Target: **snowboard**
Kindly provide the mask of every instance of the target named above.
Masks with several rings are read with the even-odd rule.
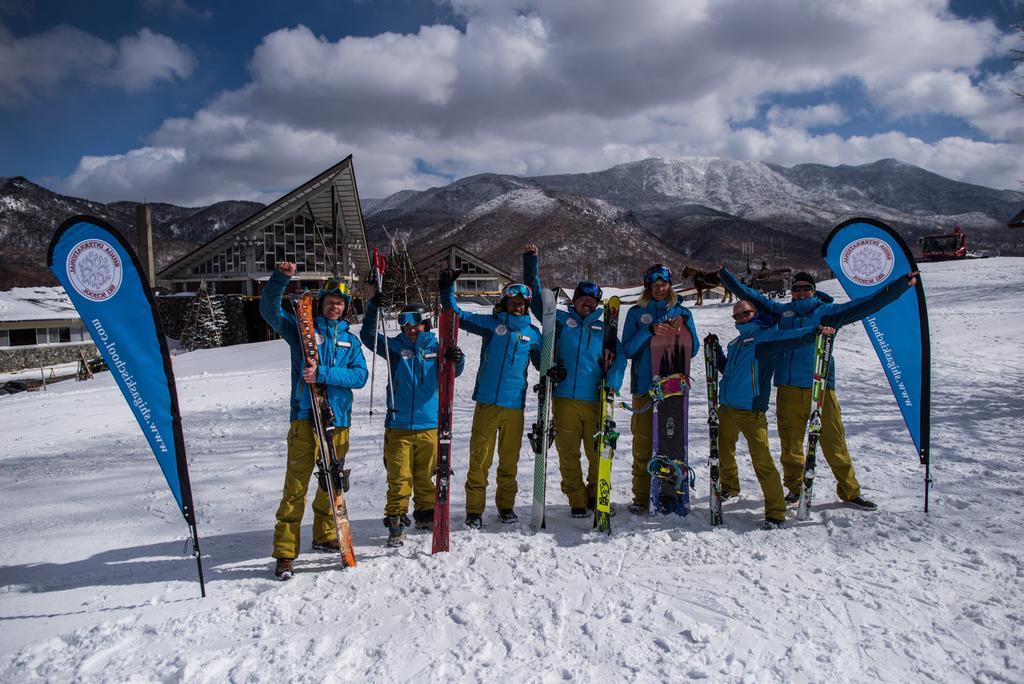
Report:
[[[450,516],[450,490],[453,404],[456,373],[456,362],[444,358],[448,350],[457,346],[459,320],[458,316],[453,310],[445,309],[440,314],[437,333],[438,337],[439,403],[435,481],[435,489],[432,554],[449,551]]]
[[[688,412],[690,359],[693,341],[686,326],[668,333],[653,336],[650,343],[652,375],[651,389],[653,430],[652,457],[648,465],[648,473],[652,476],[649,509],[650,516],[673,513],[682,516],[688,515],[690,508],[691,469],[688,464]]]
[[[333,443],[334,416],[324,388],[314,383],[306,383],[311,399],[311,416],[317,448],[318,484],[326,492],[330,501],[343,567],[355,567],[356,560],[344,495],[344,481],[348,473],[342,470],[343,463],[337,456]],[[303,354],[306,364],[319,363],[319,358],[313,311],[314,297],[310,291],[305,291],[300,297],[295,308]]]
[[[718,398],[719,372],[717,360],[721,353],[721,348],[717,336],[709,333],[704,340],[704,351],[708,408],[709,444],[709,483],[710,525],[714,527],[723,524],[721,492],[720,465],[718,442],[719,425],[718,408]]]
[[[557,302],[553,290],[541,289],[543,309],[542,318],[542,341],[540,359],[540,382],[536,389],[539,391],[537,420],[533,425],[529,436],[530,442],[535,454],[533,488],[533,502],[531,516],[531,528],[538,530],[545,527],[546,480],[547,453],[555,435],[551,414],[552,381],[547,374],[554,364],[554,350]]]
[[[605,534],[611,534],[611,468],[618,435],[614,418],[614,397],[610,395],[606,383],[606,378],[615,356],[618,352],[618,323],[620,307],[620,299],[613,295],[604,305],[604,331],[602,371],[599,399],[601,407],[600,431],[594,436],[599,458],[594,527]]]
[[[821,410],[827,390],[827,382],[834,339],[834,335],[825,335],[820,332],[816,334],[812,389],[812,411],[809,419],[803,477],[803,486],[798,503],[797,520],[807,520],[810,514],[816,465],[817,446],[820,438],[822,424],[821,417]]]

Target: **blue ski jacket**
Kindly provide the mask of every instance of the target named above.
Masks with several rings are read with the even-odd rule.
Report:
[[[461,330],[483,337],[481,355],[473,396],[473,401],[505,408],[523,410],[525,403],[528,364],[532,362],[535,367],[539,367],[539,355],[541,336],[539,329],[531,325],[529,315],[516,316],[505,312],[494,314],[478,314],[461,310],[456,304],[454,285],[440,292],[440,300],[443,308],[454,310],[459,316]]]
[[[318,315],[314,319],[314,327],[317,336],[319,363],[316,382],[326,387],[326,395],[334,414],[334,426],[349,427],[353,400],[352,389],[363,388],[369,376],[358,338],[349,331],[349,324],[342,320],[332,321]],[[296,317],[282,308],[282,299],[290,278],[275,270],[263,291],[260,306],[261,315],[274,330],[289,344],[291,364],[290,420],[309,420],[311,416],[311,397],[301,376],[304,365],[301,341],[298,331]]]
[[[775,371],[775,361],[779,355],[814,340],[817,326],[787,330],[777,330],[773,321],[766,326],[756,321],[735,325],[740,334],[727,345],[728,352],[715,361],[722,374],[719,391],[719,403],[737,409],[766,412],[769,406],[772,375]]]
[[[723,268],[720,273],[723,285],[739,298],[751,302],[760,311],[766,311],[778,317],[780,330],[789,330],[824,325],[837,329],[871,315],[897,299],[909,289],[905,278],[897,278],[874,294],[841,304],[835,303],[827,293],[816,292],[814,297],[796,301],[782,302],[768,298],[763,294],[743,284],[732,274]],[[813,382],[814,349],[813,340],[783,353],[776,361],[774,385],[810,388]],[[835,355],[832,356],[827,382],[829,388],[835,388]]]
[[[438,429],[438,397],[440,365],[438,355],[438,339],[433,332],[426,331],[419,334],[414,344],[404,332],[388,339],[384,334],[376,333],[379,309],[370,300],[365,309],[360,338],[367,348],[382,357],[390,357],[391,374],[387,396],[388,411],[384,427],[411,430]],[[456,376],[461,375],[465,365],[463,358],[456,366]]]
[[[649,328],[652,324],[663,322],[675,317],[682,317],[693,340],[693,346],[691,358],[696,355],[699,348],[699,340],[691,312],[679,302],[669,309],[667,301],[657,301],[652,299],[646,306],[635,305],[628,310],[622,337],[622,349],[631,360],[631,391],[633,395],[642,395],[649,391],[652,377],[650,345],[652,334]]]
[[[599,361],[603,358],[604,325],[602,308],[598,308],[585,318],[578,313],[570,302],[566,310],[557,310],[556,315],[556,333],[555,362],[561,361],[567,372],[566,378],[555,385],[553,396],[563,398],[594,402],[599,400],[600,385],[603,373]],[[523,254],[524,281],[534,292],[530,307],[537,320],[543,321],[543,302],[539,294],[542,288],[536,255]],[[608,387],[618,393],[622,385],[627,357],[620,349],[609,370],[606,380]]]

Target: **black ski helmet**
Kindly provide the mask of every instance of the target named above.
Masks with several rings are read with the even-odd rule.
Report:
[[[400,327],[409,324],[416,325],[414,324],[424,323],[426,332],[432,330],[432,313],[427,306],[421,303],[409,303],[403,307],[398,317]]]

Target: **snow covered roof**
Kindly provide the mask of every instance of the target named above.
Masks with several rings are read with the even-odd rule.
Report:
[[[0,322],[65,319],[80,319],[77,311],[67,295],[63,287],[22,287],[0,292]]]

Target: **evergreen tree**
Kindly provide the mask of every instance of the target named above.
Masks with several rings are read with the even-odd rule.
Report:
[[[182,332],[180,343],[183,348],[187,350],[214,348],[223,346],[224,332],[226,328],[226,317],[223,307],[223,303],[212,297],[206,288],[204,283],[189,304],[186,316],[186,323]]]

